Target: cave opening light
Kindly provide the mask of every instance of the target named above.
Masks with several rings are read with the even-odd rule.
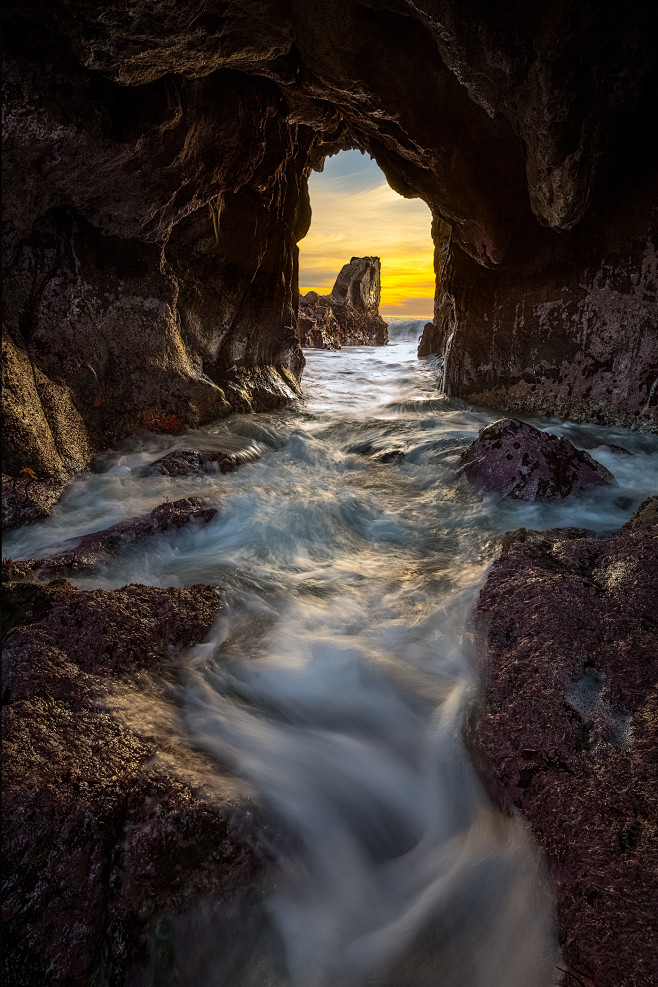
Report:
[[[377,256],[381,259],[381,296],[380,313],[387,322],[395,318],[432,319],[435,286],[430,209],[421,199],[405,199],[391,188],[377,163],[366,153],[353,149],[326,158],[322,170],[312,172],[308,182],[312,213],[311,226],[305,238],[300,241],[299,289],[303,295],[312,289],[322,295],[329,294],[340,270],[352,257]]]

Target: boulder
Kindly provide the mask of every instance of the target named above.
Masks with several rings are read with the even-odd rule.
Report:
[[[154,475],[183,476],[215,472],[227,473],[233,471],[237,466],[235,458],[228,452],[208,450],[175,450],[149,465],[144,471],[144,475]]]
[[[171,927],[199,896],[213,902],[219,926],[256,894],[270,860],[249,794],[209,764],[188,745],[173,696],[181,674],[171,654],[205,638],[222,611],[217,590],[203,585],[171,590],[133,585],[109,592],[77,590],[63,582],[48,586],[11,582],[5,587],[3,691],[3,809],[4,881],[2,907],[4,926],[3,972],[5,982],[24,987],[35,984],[114,985],[169,982],[177,960],[172,946]]]
[[[340,349],[342,345],[386,345],[388,341],[388,326],[378,313],[381,294],[380,261],[378,257],[353,258],[341,269],[330,295],[320,296],[312,291],[300,297],[298,315],[298,335],[302,345],[327,349]]]
[[[31,524],[47,516],[59,499],[68,481],[60,476],[40,479],[31,471],[23,470],[15,477],[2,474],[2,530],[10,530],[26,524]]]
[[[612,987],[624,984],[650,985],[655,979],[655,903],[658,898],[658,830],[656,826],[655,795],[658,778],[655,753],[658,742],[658,654],[656,630],[658,623],[658,498],[653,497],[618,533],[606,538],[578,528],[536,532],[523,529],[510,533],[480,595],[477,612],[480,623],[484,692],[466,727],[467,741],[491,793],[510,813],[522,812],[543,849],[555,883],[565,986]]]
[[[608,470],[585,452],[577,449],[566,439],[539,430],[533,426],[510,418],[503,418],[482,429],[477,438],[462,454],[460,472],[467,476],[470,482],[481,489],[501,494],[504,497],[529,501],[544,500],[558,500],[592,486],[614,483],[614,478]]]

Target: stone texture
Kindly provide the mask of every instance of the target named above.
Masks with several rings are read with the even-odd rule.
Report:
[[[210,506],[202,498],[190,497],[160,504],[145,517],[127,520],[100,531],[94,532],[72,541],[68,549],[65,545],[61,552],[44,558],[10,563],[14,578],[37,571],[49,574],[52,578],[54,571],[65,572],[96,565],[112,554],[123,550],[128,546],[150,536],[178,529],[191,522],[206,524],[217,515],[217,508]]]
[[[481,489],[498,493],[505,497],[529,501],[544,500],[558,500],[592,486],[614,483],[614,476],[586,452],[577,449],[567,439],[543,432],[528,424],[505,417],[481,429],[477,438],[462,454],[460,472],[467,476],[470,482]]]
[[[555,881],[565,984],[571,987],[648,987],[656,981],[654,906],[658,892],[658,833],[656,807],[658,720],[658,648],[658,498],[652,498],[612,538],[575,528],[540,532],[520,530],[508,534],[480,596],[477,610],[482,626],[484,693],[466,728],[468,743],[494,796],[511,811],[521,811],[543,849]]]
[[[310,291],[300,296],[297,319],[297,332],[301,345],[305,347],[335,350],[340,350],[342,346],[342,338],[341,328],[335,315],[328,296],[320,296],[314,291]]]
[[[229,410],[268,407],[296,396],[303,359],[294,332],[296,301],[294,296],[295,242],[309,208],[301,190],[309,138],[276,111],[281,98],[274,84],[232,72],[198,80],[164,79],[131,91],[82,67],[47,27],[28,18],[7,24],[5,36],[5,238],[4,345],[6,468],[12,475],[27,464],[41,474],[70,473],[87,465],[94,451],[140,428],[171,432],[228,414]],[[38,174],[40,180],[24,185],[24,174]],[[239,235],[251,223],[258,237]]]
[[[535,415],[549,415],[655,431],[658,426],[658,335],[656,319],[658,292],[658,234],[655,180],[651,179],[613,203],[603,200],[573,232],[559,234],[524,224],[500,270],[487,271],[472,262],[454,242],[443,245],[437,271],[437,291],[434,320],[426,328],[419,346],[419,356],[437,353],[444,358],[444,386],[447,393],[478,405]],[[614,182],[624,184],[619,174]]]
[[[48,515],[62,493],[66,481],[58,478],[36,479],[25,472],[13,478],[2,473],[2,530],[10,530],[25,524],[30,524]]]
[[[378,257],[354,257],[340,271],[330,295],[320,297],[314,290],[300,297],[297,326],[299,340],[303,346],[327,349],[340,349],[342,345],[386,345],[388,341],[388,326],[379,314],[379,306],[381,295],[381,263]]]
[[[202,586],[166,590],[135,586],[109,592],[84,592],[63,582],[46,587],[28,583],[5,585],[3,679],[3,809],[4,885],[2,903],[4,927],[3,968],[5,982],[21,987],[54,983],[123,985],[142,983],[146,964],[153,964],[152,983],[168,982],[176,963],[165,929],[202,894],[214,902],[220,924],[239,911],[261,882],[268,860],[248,795],[186,746],[176,706],[168,694],[180,674],[169,653],[205,638],[221,608],[216,590]]]
[[[229,453],[221,451],[205,450],[174,450],[148,466],[144,471],[144,475],[155,475],[180,476],[217,472],[225,473],[233,471],[237,466],[236,457]]]

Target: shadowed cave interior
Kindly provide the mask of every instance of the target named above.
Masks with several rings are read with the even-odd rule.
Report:
[[[618,26],[614,5],[529,14],[523,25],[503,10],[485,17],[476,7],[344,2],[324,5],[293,4],[285,17],[274,2],[203,15],[191,3],[141,8],[141,14],[60,6],[5,18],[5,263],[6,470],[11,474],[28,463],[42,476],[66,476],[88,464],[94,451],[141,427],[174,428],[206,421],[233,408],[265,406],[294,394],[304,361],[296,340],[297,246],[309,225],[308,173],[329,152],[358,146],[372,155],[396,192],[423,198],[432,210],[437,284],[434,317],[420,350],[447,355],[445,390],[470,402],[515,411],[639,426],[655,418],[655,165],[649,121],[656,97],[646,11]],[[590,40],[586,57],[580,49],[583,32]]]

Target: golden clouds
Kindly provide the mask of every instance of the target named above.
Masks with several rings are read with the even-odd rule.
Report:
[[[327,160],[323,174],[311,173],[309,186],[313,216],[309,233],[300,243],[300,292],[315,290],[322,294],[330,292],[338,272],[354,256],[375,255],[381,257],[382,283],[381,311],[383,316],[402,315],[430,317],[433,309],[434,288],[433,253],[430,229],[431,219],[428,207],[420,200],[405,200],[391,189],[376,164],[355,150]]]

